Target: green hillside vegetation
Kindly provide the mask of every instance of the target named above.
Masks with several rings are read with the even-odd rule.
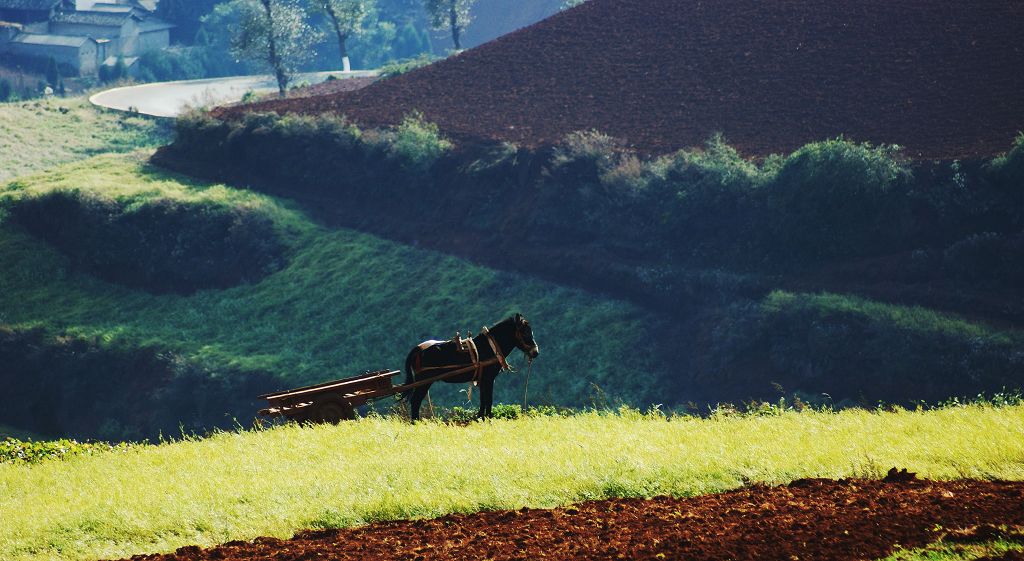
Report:
[[[125,152],[144,147],[155,147],[170,140],[171,125],[150,118],[103,110],[94,107],[84,98],[57,98],[5,103],[0,103],[0,182],[23,175],[47,170],[55,165],[109,152]]]
[[[427,422],[416,425],[378,416],[335,426],[302,427],[293,425],[268,430],[218,434],[210,438],[83,456],[31,465],[0,464],[0,488],[5,490],[0,506],[0,558],[15,561],[43,558],[77,560],[120,557],[196,544],[205,546],[264,535],[289,538],[298,529],[343,527],[377,521],[501,509],[548,507],[607,497],[690,496],[735,488],[751,482],[781,484],[803,477],[880,477],[892,466],[904,466],[926,478],[1024,479],[1024,406],[971,405],[934,410],[885,412],[856,409],[837,413],[767,409],[756,415],[734,415],[723,412],[706,419],[623,410],[617,414],[591,412],[567,417],[537,416],[459,426]]]
[[[1022,388],[1024,261],[1024,135],[1004,155],[987,162],[914,162],[903,159],[898,146],[861,144],[838,138],[809,144],[791,153],[752,162],[716,136],[703,147],[647,158],[595,130],[570,134],[558,146],[537,148],[456,144],[448,147],[437,129],[413,116],[391,130],[361,130],[337,115],[196,114],[179,121],[175,142],[156,154],[156,163],[285,195],[321,211],[326,220],[414,240],[460,237],[459,251],[484,259],[505,254],[512,268],[620,296],[671,318],[650,343],[673,354],[659,401],[708,403],[775,398],[780,390],[840,403],[939,401],[954,396]]]
[[[616,300],[493,269],[351,231],[320,226],[293,203],[248,191],[186,179],[147,165],[144,153],[98,157],[11,182],[0,191],[0,269],[0,355],[7,365],[4,381],[19,398],[3,411],[0,422],[48,435],[119,440],[149,438],[247,423],[260,404],[253,398],[264,392],[401,365],[408,350],[419,341],[477,329],[520,311],[533,320],[543,352],[530,383],[531,403],[578,407],[620,402],[671,407],[770,397],[796,392],[811,402],[847,405],[940,400],[1019,387],[1023,338],[1020,333],[920,308],[887,304],[842,295],[777,292],[680,318]],[[240,247],[273,257],[273,267],[218,287],[168,293],[145,279],[195,279],[205,262],[214,278],[232,263],[222,253]],[[523,400],[523,375],[501,376],[497,385],[497,400],[513,404]],[[462,386],[438,385],[432,395],[440,405],[466,404]],[[409,149],[400,156],[407,165],[416,165],[417,152]],[[160,228],[149,226],[154,208],[174,211],[158,213]]]
[[[1,322],[9,325],[5,359],[21,365],[50,382],[33,381],[32,387],[62,386],[75,380],[51,369],[64,356],[77,356],[63,367],[93,381],[90,392],[100,394],[102,372],[124,371],[123,381],[147,387],[170,384],[182,366],[170,363],[158,376],[136,371],[134,383],[129,368],[112,364],[144,360],[129,350],[141,347],[154,365],[184,361],[198,364],[211,378],[268,374],[278,382],[263,380],[264,391],[401,365],[409,349],[421,340],[479,329],[520,310],[534,321],[539,342],[553,343],[534,368],[531,390],[536,400],[585,405],[594,385],[629,401],[652,402],[658,398],[658,359],[649,352],[623,363],[658,324],[635,306],[472,265],[460,260],[391,243],[348,230],[325,230],[286,202],[250,192],[191,181],[155,170],[135,156],[103,156],[10,183],[0,196],[10,216],[16,216],[20,206],[55,193],[73,193],[58,200],[102,200],[130,208],[165,199],[194,205],[194,211],[208,216],[217,207],[244,208],[268,218],[287,247],[288,265],[258,282],[219,290],[201,290],[190,295],[158,294],[103,281],[72,266],[79,256],[68,256],[29,234],[8,218],[0,232],[0,296]],[[521,401],[521,376],[502,376],[497,397],[505,401]],[[210,402],[245,400],[230,412],[241,415],[255,411],[252,396],[213,395]],[[208,411],[205,422],[229,425],[231,421]],[[85,358],[106,352],[106,359],[82,368]],[[127,431],[136,436],[156,436],[152,427]],[[133,252],[141,249],[110,244],[109,251]],[[32,354],[32,349],[49,344],[50,353]],[[81,346],[82,353],[62,352],[70,346]],[[455,401],[455,388],[448,387],[448,402]],[[5,376],[28,376],[7,370]],[[175,430],[176,420],[163,430]],[[173,359],[160,358],[168,350]],[[94,243],[105,243],[98,233]],[[84,394],[73,398],[89,402]]]

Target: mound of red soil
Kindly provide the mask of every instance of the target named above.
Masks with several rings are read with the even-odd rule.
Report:
[[[786,153],[806,143],[844,135],[852,140],[902,144],[910,157],[933,159],[982,157],[1006,151],[1024,124],[1024,68],[1024,2],[1013,0],[770,0],[591,0],[585,4],[434,65],[351,92],[307,99],[264,102],[251,109],[314,113],[339,112],[366,126],[392,125],[415,109],[459,140],[508,140],[528,147],[555,143],[572,131],[597,129],[649,153],[663,153],[700,144],[717,131],[747,155]]]
[[[950,529],[995,525],[1024,526],[1024,484],[979,481],[935,482],[910,480],[898,483],[858,480],[801,480],[784,487],[753,487],[727,493],[683,499],[661,497],[650,500],[628,499],[589,502],[573,507],[550,510],[523,510],[447,516],[439,519],[382,523],[359,528],[301,533],[289,541],[261,537],[251,542],[234,542],[206,550],[195,547],[181,548],[175,554],[132,557],[137,561],[263,560],[290,561],[318,559],[361,560],[539,559],[583,559],[792,560],[796,559],[835,560],[874,559],[891,553],[896,544],[912,549],[934,542]]]

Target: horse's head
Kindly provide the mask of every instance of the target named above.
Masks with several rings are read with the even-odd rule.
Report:
[[[515,329],[515,335],[517,342],[517,347],[532,360],[539,355],[539,347],[536,342],[533,335],[532,329],[528,321],[520,314],[516,314],[513,321]]]

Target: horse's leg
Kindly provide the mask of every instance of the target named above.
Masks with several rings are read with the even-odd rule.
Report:
[[[422,401],[427,394],[430,384],[421,386],[414,389],[410,403],[411,407],[410,416],[411,421],[415,421],[419,419],[419,413]]]
[[[478,415],[481,418],[487,418],[492,416],[493,391],[494,385],[494,378],[491,376],[484,375],[480,381],[480,409]]]

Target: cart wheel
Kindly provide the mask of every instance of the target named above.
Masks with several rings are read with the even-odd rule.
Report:
[[[314,422],[336,424],[343,420],[351,420],[355,418],[354,410],[350,403],[339,400],[329,400],[317,404],[314,412],[311,417]]]

